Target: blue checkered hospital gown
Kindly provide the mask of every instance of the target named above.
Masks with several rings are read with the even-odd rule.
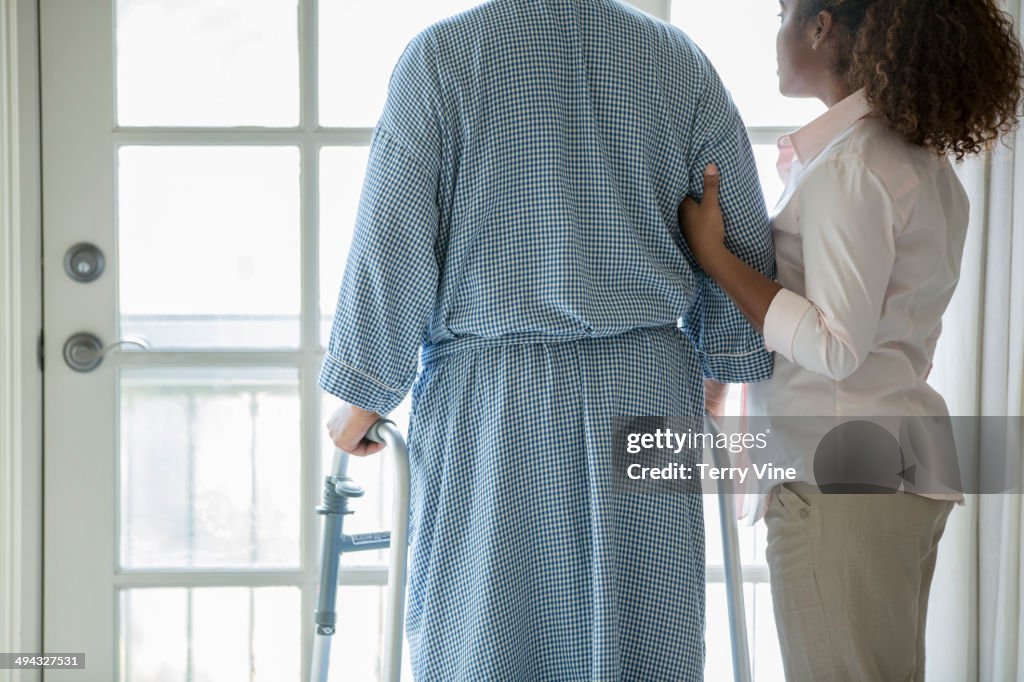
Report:
[[[374,131],[355,232],[319,383],[326,391],[366,409],[387,415],[412,391],[409,443],[413,472],[412,551],[406,628],[416,680],[701,680],[704,661],[704,535],[701,495],[611,494],[611,416],[616,415],[701,415],[704,376],[741,383],[768,378],[773,362],[760,337],[694,262],[678,230],[677,207],[686,194],[701,194],[703,167],[713,160],[724,174],[721,196],[731,250],[765,274],[774,277],[774,256],[766,212],[746,131],[726,90],[704,56],[682,32],[614,0],[495,0],[430,27],[410,43],[393,72],[384,113]]]

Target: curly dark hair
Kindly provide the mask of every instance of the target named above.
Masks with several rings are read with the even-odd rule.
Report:
[[[885,117],[892,128],[913,145],[935,150],[939,155],[954,154],[959,162],[967,155],[980,153],[1015,130],[1021,116],[1022,84],[1024,80],[1024,57],[1011,17],[999,9],[994,0],[799,0],[799,17],[805,21],[824,11],[831,13],[839,42],[834,70],[853,92],[865,87],[867,99],[875,112]]]

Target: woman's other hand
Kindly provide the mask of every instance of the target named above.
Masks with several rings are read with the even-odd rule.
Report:
[[[724,221],[721,211],[718,198],[720,179],[717,168],[713,163],[705,169],[703,199],[700,203],[688,196],[679,209],[679,220],[682,233],[699,265],[706,270],[706,265],[725,250],[724,239],[725,234]]]
[[[725,413],[726,402],[728,396],[729,384],[721,383],[711,379],[704,379],[705,397],[705,410],[713,419],[716,424],[721,427]]]

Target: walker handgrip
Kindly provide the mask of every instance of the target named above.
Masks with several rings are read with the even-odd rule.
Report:
[[[392,420],[385,418],[381,418],[371,426],[364,437],[367,440],[378,443],[384,443],[386,442],[381,430],[384,426],[389,424],[393,426],[396,424]]]

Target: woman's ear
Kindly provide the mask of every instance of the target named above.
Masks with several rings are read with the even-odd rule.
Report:
[[[814,23],[814,30],[811,47],[815,50],[822,46],[830,35],[833,24],[833,16],[831,12],[823,10],[819,12]]]

